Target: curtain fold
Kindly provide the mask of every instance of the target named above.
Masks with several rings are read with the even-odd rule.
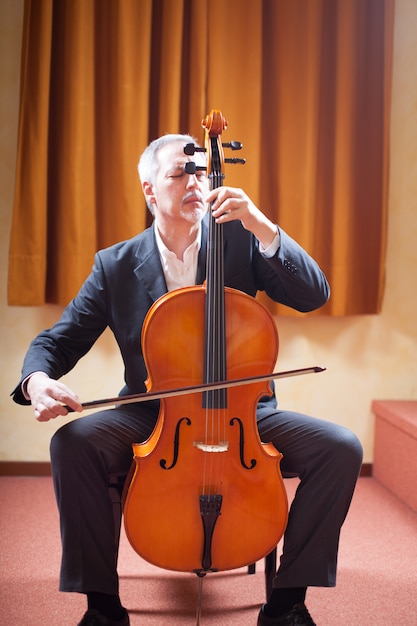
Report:
[[[166,132],[190,132],[202,141],[201,119],[213,108],[220,109],[230,123],[223,140],[242,140],[246,166],[226,166],[226,184],[242,187],[272,219],[298,240],[320,262],[332,285],[332,300],[318,313],[336,315],[378,313],[383,298],[387,213],[388,148],[394,0],[122,0],[25,0],[22,52],[21,91],[15,197],[9,259],[9,304],[14,305],[65,304],[76,292],[90,270],[94,251],[140,232],[150,222],[137,177],[136,162],[149,141]],[[271,310],[288,316],[295,313],[269,303]]]

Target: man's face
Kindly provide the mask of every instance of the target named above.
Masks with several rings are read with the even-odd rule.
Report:
[[[197,171],[192,175],[185,172],[184,168],[186,163],[190,161],[195,161],[197,165],[204,165],[203,160],[199,152],[194,156],[188,156],[184,154],[184,142],[173,142],[162,147],[158,153],[159,166],[152,183],[144,183],[144,190],[148,199],[153,205],[156,219],[179,221],[184,220],[190,223],[195,223],[201,221],[206,211],[205,198],[209,190],[207,175],[205,171]]]

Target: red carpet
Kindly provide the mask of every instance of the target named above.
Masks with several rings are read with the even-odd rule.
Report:
[[[372,478],[360,478],[348,518],[343,528],[340,550],[338,586],[334,589],[309,589],[307,599],[309,609],[318,626],[417,626],[417,515],[393,496]],[[50,477],[0,477],[1,512],[0,523],[0,626],[75,626],[86,609],[83,595],[59,593],[57,589],[60,558],[58,518]],[[121,597],[131,616],[131,626],[195,625],[198,579],[193,575],[165,571],[147,564],[135,554],[123,535],[120,554]],[[209,575],[203,580],[203,593],[201,625],[232,626],[255,626],[260,605],[264,600],[263,562],[259,562],[256,575],[248,576],[245,569]],[[290,497],[294,491],[296,481],[286,481]]]

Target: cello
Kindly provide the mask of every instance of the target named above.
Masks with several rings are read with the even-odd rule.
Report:
[[[176,397],[162,397],[156,427],[146,442],[133,444],[134,470],[126,489],[124,500],[124,524],[127,537],[134,550],[148,562],[165,569],[196,573],[200,578],[208,572],[234,569],[257,561],[275,548],[286,527],[288,511],[287,498],[280,470],[281,453],[270,443],[261,443],[256,424],[256,408],[260,397],[271,394],[269,383],[255,377],[270,376],[278,355],[278,333],[272,317],[265,307],[251,296],[224,286],[223,226],[210,217],[206,280],[205,284],[170,291],[155,302],[146,316],[142,331],[142,344],[148,375],[145,386],[151,395],[166,389],[207,385],[209,390]],[[222,185],[224,157],[220,136],[227,124],[220,111],[213,111],[203,121],[206,148],[186,147],[186,151],[205,150],[211,189]],[[256,380],[242,387],[221,386],[222,381],[246,379],[254,376]],[[189,161],[186,171],[192,174],[198,166]]]

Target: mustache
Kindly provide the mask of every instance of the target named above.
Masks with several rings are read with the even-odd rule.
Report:
[[[195,199],[199,201],[204,204],[205,203],[205,199],[203,195],[200,192],[196,191],[192,191],[188,192],[183,196],[182,201],[183,203],[188,201],[189,200],[193,200]]]

